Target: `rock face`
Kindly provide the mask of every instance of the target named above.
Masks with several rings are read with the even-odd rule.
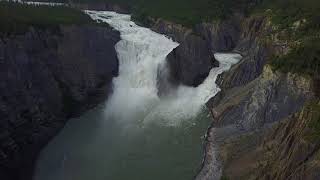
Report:
[[[310,81],[295,75],[289,74],[273,73],[269,66],[266,66],[262,74],[256,79],[244,86],[232,88],[222,92],[210,102],[209,102],[214,120],[213,124],[209,131],[206,148],[209,154],[214,150],[221,164],[222,168],[219,172],[232,179],[237,179],[251,172],[246,172],[250,167],[251,163],[242,158],[247,158],[246,153],[251,150],[254,143],[262,143],[263,133],[273,124],[278,122],[301,109],[306,101],[310,99],[313,95]],[[206,161],[202,172],[199,174],[198,179],[212,179],[214,172],[207,168],[213,161]]]
[[[303,105],[306,99],[312,95],[311,86],[309,81],[291,74],[274,73],[269,66],[265,66],[263,73],[256,79],[244,86],[230,89],[224,92],[223,98],[214,98],[211,103],[219,106],[215,106],[212,111],[216,119],[216,127],[233,125],[234,124],[242,130],[251,130],[259,128],[266,124],[278,121],[286,117],[290,114],[297,112]]]
[[[190,29],[168,22],[161,20],[159,20],[152,25],[151,29],[159,33],[164,34],[170,37],[175,41],[181,44],[176,48],[168,55],[167,60],[168,65],[170,73],[171,82],[176,84],[180,83],[191,86],[197,86],[203,82],[203,81],[208,75],[211,69],[214,65],[215,60],[212,52],[205,39],[197,35]]]
[[[157,32],[168,36],[180,44],[180,45],[169,54],[167,58],[168,65],[173,83],[181,83],[190,86],[197,86],[203,82],[203,81],[208,75],[212,67],[216,67],[218,63],[214,58],[214,52],[224,50],[229,50],[234,47],[235,43],[237,40],[236,27],[229,25],[232,23],[220,24],[200,24],[194,29],[187,28],[177,24],[159,19],[157,20],[152,19],[149,25],[151,29]],[[220,35],[216,35],[217,32]]]
[[[262,73],[263,67],[267,60],[270,56],[276,47],[268,46],[259,40],[271,31],[271,27],[267,26],[267,22],[266,18],[262,17],[258,17],[256,18],[242,19],[243,22],[240,26],[240,31],[241,31],[238,42],[233,50],[234,51],[242,54],[243,58],[237,65],[233,66],[231,70],[221,75],[217,82],[222,88],[230,88],[244,85],[258,77]]]
[[[181,83],[190,86],[197,86],[202,83],[209,73],[212,67],[218,66],[218,62],[214,59],[214,53],[224,51],[230,51],[234,49],[238,43],[240,36],[240,23],[241,15],[234,16],[226,21],[211,23],[202,23],[197,25],[193,28],[188,28],[181,25],[170,22],[160,19],[154,19],[150,18],[148,26],[153,30],[157,32],[168,36],[180,44],[180,45],[168,55],[167,60],[171,75],[171,81],[174,83]]]
[[[31,29],[23,35],[1,36],[0,41],[0,135],[0,179],[7,180],[26,180],[31,178],[33,163],[39,151],[63,126],[66,120],[103,101],[112,90],[112,78],[118,74],[118,60],[114,46],[120,38],[120,34],[108,27],[72,26],[63,26],[53,29]]]
[[[264,36],[273,30],[265,17],[250,17],[242,20],[239,39],[234,51],[241,53],[244,58],[227,72],[221,75],[217,82],[222,88],[221,92],[207,103],[208,107],[211,111],[214,121],[208,132],[205,147],[205,157],[202,169],[196,178],[198,180],[214,180],[222,178],[229,179],[298,179],[309,173],[310,179],[318,177],[319,162],[314,157],[313,152],[318,152],[319,148],[317,141],[305,143],[300,132],[307,132],[309,128],[305,126],[309,119],[300,117],[307,113],[303,109],[305,104],[315,97],[312,80],[295,74],[274,72],[270,66],[265,64],[270,56],[285,53],[288,49],[275,41],[269,42],[264,41]]]
[[[319,157],[320,153],[319,128],[318,128],[320,108],[319,100],[313,100],[312,102],[308,102],[302,109],[302,110],[292,115],[280,122],[273,125],[264,135],[263,143],[259,143],[252,147],[248,155],[249,158],[251,153],[259,155],[253,158],[252,159],[251,170],[256,167],[257,171],[249,174],[246,179],[260,179],[264,180],[271,179],[292,179],[296,180],[301,179],[312,180],[320,178],[320,161]]]

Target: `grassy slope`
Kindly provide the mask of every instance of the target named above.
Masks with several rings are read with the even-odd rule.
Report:
[[[26,31],[29,26],[46,27],[50,27],[59,25],[64,24],[87,24],[94,23],[90,18],[90,17],[79,10],[74,9],[66,7],[58,6],[60,7],[41,6],[21,5],[23,4],[12,3],[0,2],[0,32],[5,33],[22,33]]]

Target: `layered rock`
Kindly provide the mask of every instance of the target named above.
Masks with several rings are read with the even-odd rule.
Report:
[[[311,143],[304,144],[306,152],[298,151],[298,148],[304,140],[298,135],[296,140],[291,135],[300,132],[299,127],[304,121],[292,115],[300,111],[305,107],[305,103],[314,97],[314,91],[312,79],[295,74],[287,73],[288,74],[273,71],[271,66],[266,65],[268,59],[273,55],[284,54],[288,51],[288,47],[284,46],[276,40],[268,41],[263,37],[272,32],[272,28],[270,23],[266,17],[252,17],[243,20],[241,27],[241,35],[234,51],[241,53],[244,58],[227,72],[221,75],[217,82],[222,87],[222,91],[214,98],[208,102],[208,106],[211,110],[214,121],[207,134],[207,142],[205,146],[206,155],[202,169],[196,179],[217,179],[221,178],[230,179],[298,179],[303,176],[306,172],[311,173],[309,177],[318,177],[317,171],[318,166],[312,166],[306,171],[300,171],[295,174],[298,166],[304,164],[311,151],[318,151],[319,147],[315,144]],[[297,144],[297,149],[291,149],[293,141]],[[274,158],[266,159],[266,157],[270,157],[271,151]],[[265,143],[272,143],[272,148]],[[286,154],[292,151],[293,156]],[[278,139],[273,141],[272,137]],[[296,160],[301,157],[300,161]]]
[[[247,153],[247,157],[255,157],[250,161],[255,163],[250,165],[252,173],[249,174],[246,179],[300,179],[312,180],[320,178],[320,161],[319,154],[320,156],[319,119],[320,117],[319,100],[314,100],[306,103],[302,110],[286,118],[282,121],[274,125],[264,134],[264,138],[262,142],[251,148],[251,151]],[[249,155],[255,153],[259,156],[251,156]],[[245,175],[242,171],[241,174]]]
[[[223,173],[229,177],[237,179],[243,176],[250,167],[252,165],[244,154],[251,150],[252,146],[257,143],[261,143],[264,136],[264,132],[273,124],[278,122],[301,109],[306,101],[313,96],[310,80],[305,79],[296,75],[288,74],[274,73],[269,66],[266,66],[262,74],[256,79],[244,86],[232,88],[222,92],[210,102],[211,111],[214,118],[214,122],[208,133],[207,143],[206,148],[209,154],[215,151],[217,157],[221,163]],[[199,174],[199,179],[210,179],[213,175],[211,170],[206,167],[210,167],[211,161],[206,161],[202,173]]]
[[[245,85],[259,76],[262,72],[264,65],[268,59],[277,48],[272,44],[267,44],[261,40],[271,31],[271,27],[268,24],[268,20],[264,17],[253,17],[255,18],[243,19],[240,28],[240,34],[238,42],[233,50],[234,51],[241,54],[243,58],[238,64],[232,67],[230,71],[224,73],[218,78],[217,83],[224,89]]]
[[[112,90],[112,78],[118,74],[118,60],[114,46],[120,38],[119,33],[108,27],[74,26],[62,26],[58,28],[46,29],[31,29],[23,35],[2,35],[0,39],[0,106],[0,179],[12,180],[21,179],[25,180],[31,177],[34,160],[42,146],[62,128],[67,119],[81,113],[87,109],[105,100],[108,95]]]

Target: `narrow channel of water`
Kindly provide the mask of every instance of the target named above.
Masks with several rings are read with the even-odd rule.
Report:
[[[159,68],[164,67],[166,57],[178,44],[169,39],[146,28],[140,27],[130,20],[130,16],[110,12],[86,11],[93,19],[106,22],[121,33],[121,41],[115,46],[119,59],[119,76],[113,80],[114,92],[106,103],[92,110],[79,118],[70,120],[62,131],[42,152],[37,163],[34,180],[160,180],[192,180],[199,167],[202,159],[202,144],[205,132],[210,122],[210,116],[204,104],[220,90],[215,83],[217,76],[239,60],[240,56],[235,54],[215,54],[216,58],[220,61],[220,67],[212,69],[207,79],[197,88],[181,86],[171,93],[164,97],[158,97],[157,80],[157,72]]]

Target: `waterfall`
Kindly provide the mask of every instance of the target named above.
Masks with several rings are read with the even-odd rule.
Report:
[[[220,66],[212,69],[205,81],[199,87],[189,87],[180,85],[167,94],[158,96],[157,78],[159,69],[166,68],[166,57],[178,44],[165,36],[154,32],[149,29],[138,26],[130,20],[130,15],[126,15],[103,11],[85,11],[95,20],[107,23],[121,33],[121,39],[115,47],[119,61],[119,76],[113,79],[113,92],[105,104],[94,109],[77,118],[69,120],[62,132],[50,142],[46,148],[40,154],[35,171],[34,180],[69,180],[73,179],[80,180],[123,180],[127,179],[136,180],[148,179],[157,180],[173,180],[180,179],[187,180],[193,178],[201,164],[203,136],[211,120],[208,111],[204,108],[206,102],[220,90],[215,83],[217,76],[227,70],[241,58],[236,54],[215,54],[216,59],[220,62]],[[161,69],[164,74],[166,69]]]
[[[132,121],[139,120],[140,122],[147,123],[155,120],[163,125],[172,126],[179,125],[182,121],[191,119],[197,115],[208,100],[220,91],[215,82],[218,75],[230,68],[230,66],[238,61],[239,54],[215,54],[216,58],[220,61],[220,67],[212,69],[207,79],[198,87],[189,87],[181,85],[172,93],[164,97],[158,98],[157,79],[157,71],[159,67],[165,68],[166,56],[175,48],[180,44],[174,42],[163,35],[154,32],[149,29],[138,26],[130,20],[130,15],[126,15],[105,11],[85,11],[95,20],[107,23],[120,32],[122,40],[115,46],[117,51],[120,63],[119,77],[114,79],[114,93],[108,102],[106,114],[120,121]]]

